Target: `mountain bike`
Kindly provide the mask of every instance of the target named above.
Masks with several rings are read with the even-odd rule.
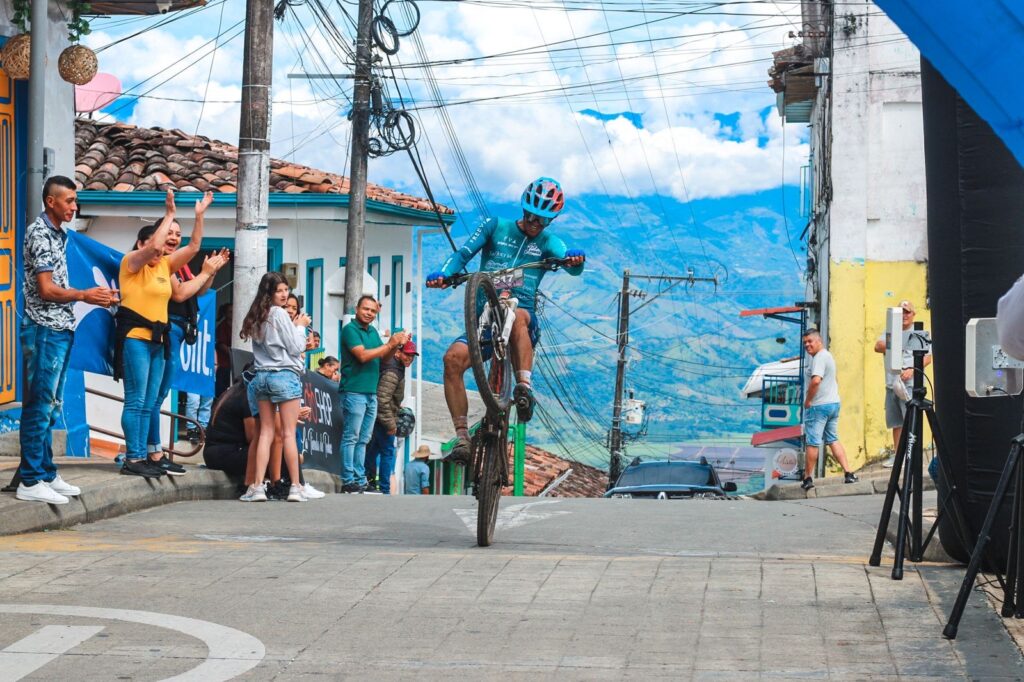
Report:
[[[472,462],[468,469],[478,503],[477,530],[478,545],[484,547],[492,544],[502,487],[509,485],[509,414],[515,382],[511,354],[510,338],[518,301],[510,292],[524,283],[524,270],[535,269],[556,270],[568,264],[565,259],[549,258],[501,270],[455,275],[444,280],[451,286],[467,284],[464,307],[467,342],[474,379],[487,411],[471,441]]]

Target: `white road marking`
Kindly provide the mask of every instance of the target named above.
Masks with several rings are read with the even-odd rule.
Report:
[[[304,538],[297,537],[281,536],[238,535],[202,534],[196,534],[195,537],[199,539],[213,541],[242,542],[256,543],[267,542],[287,542],[300,541]]]
[[[559,504],[558,500],[547,500],[513,505],[503,508],[499,508],[496,524],[496,530],[507,530],[554,517],[572,513],[569,511],[534,511],[530,509],[540,505],[546,505]],[[475,534],[478,513],[478,509],[474,508],[453,510],[464,523],[469,531]]]
[[[3,649],[0,653],[0,682],[16,682],[84,642],[104,629],[102,626],[82,626],[48,625]]]
[[[36,604],[0,604],[0,613],[70,616],[130,622],[176,631],[201,640],[208,648],[207,658],[199,666],[167,680],[175,682],[222,682],[233,678],[257,666],[265,655],[265,648],[261,641],[254,637],[238,630],[206,621],[167,614],[135,610]]]

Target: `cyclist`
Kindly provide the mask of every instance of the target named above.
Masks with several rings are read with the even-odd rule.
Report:
[[[544,230],[564,208],[564,194],[558,182],[550,178],[542,177],[529,184],[522,194],[521,203],[523,215],[518,221],[492,218],[481,224],[462,247],[447,259],[440,270],[430,273],[426,279],[426,286],[432,288],[447,288],[446,278],[461,272],[477,253],[481,252],[481,272],[510,268],[548,258],[568,259],[566,271],[577,277],[584,271],[585,251],[578,249],[568,249],[562,239]],[[512,288],[511,295],[519,299],[510,339],[512,359],[517,381],[513,394],[519,420],[525,422],[530,420],[535,402],[530,385],[535,346],[539,340],[540,330],[534,311],[537,291],[545,270],[541,269],[523,270],[523,280]],[[468,401],[463,374],[471,366],[467,338],[464,333],[450,345],[444,357],[444,392],[458,440],[449,457],[457,461],[470,462],[470,447],[468,429]],[[489,359],[491,351],[489,343],[483,343],[484,360]]]

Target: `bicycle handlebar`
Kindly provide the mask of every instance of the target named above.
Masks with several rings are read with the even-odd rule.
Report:
[[[539,261],[518,265],[513,267],[490,271],[484,273],[492,277],[523,269],[542,269],[552,271],[557,270],[562,267],[568,266],[569,261],[568,257],[560,259],[551,257]],[[444,284],[447,286],[456,287],[466,282],[473,273],[461,273],[444,278]]]

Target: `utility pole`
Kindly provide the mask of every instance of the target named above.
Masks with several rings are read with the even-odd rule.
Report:
[[[46,153],[44,145],[46,85],[47,69],[47,52],[49,41],[48,10],[49,0],[35,0],[31,3],[30,24],[31,41],[30,50],[29,102],[29,125],[28,154],[25,210],[26,226],[35,220],[42,209],[42,190],[46,176],[51,169],[46,168]]]
[[[347,229],[344,309],[346,313],[352,313],[363,290],[363,274],[365,270],[365,215],[369,130],[370,126],[371,54],[370,35],[373,16],[373,0],[359,0],[357,22],[357,30],[353,98],[351,160]]]
[[[691,286],[698,282],[711,282],[718,286],[717,277],[695,277],[691,268],[685,277],[662,275],[631,275],[630,270],[624,270],[622,288],[619,296],[620,308],[617,336],[618,356],[612,422],[609,438],[610,459],[608,488],[613,487],[622,471],[622,460],[624,453],[624,441],[621,427],[622,423],[622,400],[626,363],[626,354],[629,338],[629,324],[631,312],[629,304],[630,297],[647,298],[634,312],[638,311],[683,282]],[[646,293],[639,291],[629,291],[630,279],[639,280],[669,282],[668,286],[648,298]]]
[[[630,310],[629,303],[629,288],[630,272],[627,268],[623,274],[623,282],[620,294],[620,310],[616,337],[618,353],[612,424],[610,435],[610,445],[609,488],[613,487],[621,472],[622,448],[621,418],[624,381]]]
[[[267,250],[269,211],[270,138],[273,24],[273,0],[247,0],[239,140],[233,292],[232,347],[248,348],[238,335],[249,307],[256,294],[260,280],[267,270]]]

